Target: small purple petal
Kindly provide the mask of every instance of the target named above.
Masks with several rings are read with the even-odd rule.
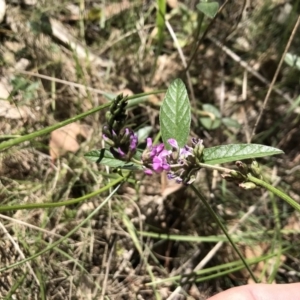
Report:
[[[164,158],[169,155],[170,155],[171,151],[170,153],[168,150],[165,150],[161,151],[158,155],[158,157]]]
[[[164,169],[162,170],[169,171],[171,169],[170,165],[167,163],[163,163],[162,168]]]
[[[102,134],[102,138],[105,140],[108,140],[108,137],[104,134]]]
[[[172,138],[167,140],[168,142],[173,148],[178,149],[179,147],[177,141],[174,139]]]
[[[154,157],[153,160],[153,170],[156,172],[161,172],[163,170],[162,167],[162,159],[158,157]]]
[[[138,136],[134,134],[133,133],[130,137],[130,149],[131,151],[135,151],[137,147],[138,143]]]
[[[146,175],[153,175],[153,174],[152,170],[148,169],[145,169],[144,172]]]
[[[183,178],[178,177],[175,179],[176,183],[180,184],[180,182],[181,184],[183,180],[181,179]]]
[[[164,144],[158,144],[160,145],[151,146],[150,149],[150,158],[153,159],[154,157],[159,155],[164,149]]]
[[[154,171],[158,173],[160,173],[164,170],[168,171],[170,170],[170,166],[167,162],[165,158],[162,158],[157,156],[153,158],[153,162],[152,166]]]
[[[149,136],[146,140],[147,144],[147,148],[150,148],[152,145],[152,140]]]
[[[202,145],[203,144],[203,140],[198,138],[192,138],[192,142],[193,146],[200,145]]]
[[[170,180],[176,178],[176,175],[170,172],[167,173],[167,178]]]
[[[156,154],[156,150],[154,149],[152,149],[149,153],[149,158],[152,159],[154,158]]]
[[[185,158],[190,155],[192,155],[193,151],[194,150],[190,147],[186,145],[185,147],[184,145],[184,147],[180,149],[180,156],[183,156]]]
[[[156,149],[156,154],[160,154],[164,149],[164,144],[162,143],[156,146],[154,146]]]
[[[120,147],[117,149],[117,151],[121,156],[121,157],[125,156],[125,154]]]

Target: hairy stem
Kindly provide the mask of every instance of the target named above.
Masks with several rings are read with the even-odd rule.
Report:
[[[237,247],[234,242],[231,238],[228,232],[216,213],[214,211],[211,207],[207,201],[205,197],[194,185],[189,185],[201,200],[207,209],[210,214],[221,229],[223,231],[229,242],[232,246],[242,261],[245,267],[248,271],[251,277],[254,281],[256,283],[258,283],[258,281],[250,268],[250,267],[244,258],[242,254]]]
[[[276,195],[289,204],[299,212],[300,212],[300,206],[295,200],[290,197],[285,193],[281,191],[273,186],[262,180],[257,178],[250,174],[248,174],[247,177],[248,181],[250,181],[256,184],[257,185],[265,188]]]

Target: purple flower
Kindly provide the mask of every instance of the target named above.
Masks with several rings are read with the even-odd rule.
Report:
[[[132,152],[136,150],[138,143],[138,136],[135,134],[133,132],[130,136],[130,147],[129,147]]]
[[[144,167],[144,173],[147,175],[151,175],[154,173],[159,173],[166,171],[168,179],[175,179],[175,182],[187,185],[192,183],[195,179],[195,174],[200,170],[199,163],[202,159],[202,153],[204,148],[202,139],[192,139],[192,147],[186,145],[180,148],[176,139],[171,138],[167,140],[168,144],[172,147],[172,150],[166,150],[163,143],[154,146],[151,138],[147,138],[147,146],[142,156],[142,160]]]
[[[119,159],[123,159],[125,156],[125,154],[123,150],[119,147],[118,148],[110,147],[110,151],[113,155],[115,158]]]
[[[166,159],[166,157],[162,156],[156,156],[153,158],[153,162],[152,165],[153,169],[156,173],[160,173],[165,170],[165,171],[169,171],[170,169],[171,168]]]
[[[176,177],[175,182],[176,180],[176,183],[180,184],[181,182],[182,184],[183,180],[181,177]]]
[[[176,175],[171,171],[167,173],[167,178],[170,180],[174,179],[175,177],[176,179]]]
[[[167,141],[173,148],[178,149],[179,149],[179,147],[177,141],[175,139],[171,138],[172,139],[168,139]]]
[[[163,142],[157,145],[153,145],[152,139],[151,138],[147,138],[146,140],[147,146],[142,156],[142,160],[146,168],[143,172],[148,175],[152,175],[154,171],[156,173],[160,173],[163,171],[169,171],[171,168],[169,163],[168,162],[168,158],[171,152],[165,149]]]
[[[166,150],[164,148],[164,144],[162,143],[154,146],[152,146],[150,148],[150,159],[152,159],[156,156],[162,155],[163,154],[165,155],[169,152]],[[167,151],[167,153],[165,152]]]
[[[180,157],[182,158],[186,158],[188,156],[193,154],[193,148],[192,148],[187,145],[184,146],[184,147],[180,149]]]
[[[178,142],[175,139],[171,138],[172,139],[168,139],[168,143],[171,145],[174,150],[179,150],[180,158],[185,158],[193,153],[193,148],[192,148],[187,145],[186,144],[183,148],[179,148]]]
[[[144,172],[146,175],[153,175],[153,171],[149,169],[145,169]]]
[[[168,150],[165,150],[164,148],[164,144],[162,143],[160,144],[159,144],[155,146],[153,146],[154,151],[156,152],[155,155],[159,155],[163,152]]]
[[[168,144],[172,147],[172,150],[166,150],[163,143],[154,146],[151,138],[147,138],[147,146],[142,156],[142,160],[144,165],[144,173],[148,175],[152,175],[154,173],[160,173],[166,170],[168,179],[175,179],[177,183],[189,184],[193,182],[195,177],[195,173],[200,169],[195,167],[195,148],[201,150],[203,149],[202,140],[197,139],[193,139],[192,143],[193,147],[186,145],[180,149],[177,140],[172,138],[167,140]]]
[[[192,142],[193,146],[200,145],[204,144],[203,143],[203,140],[202,140],[198,138],[192,138]]]
[[[118,154],[119,153],[121,157],[125,156],[125,154],[120,147],[117,149]]]
[[[117,145],[117,136],[116,132],[112,129],[110,130],[108,126],[106,125],[104,126],[103,127],[103,131],[102,129],[103,133],[102,136],[104,140],[105,141],[111,145]]]
[[[117,135],[115,131],[113,129],[112,131],[112,135],[114,138],[118,136]]]
[[[164,157],[168,155],[169,153],[169,151],[165,150],[164,145],[163,143],[156,145],[153,146],[152,139],[150,138],[146,138],[147,146],[142,156],[142,160],[147,163],[148,162],[152,162],[152,161],[155,157],[160,156]]]
[[[152,140],[149,136],[146,140],[147,146],[147,148],[151,148],[152,144]]]

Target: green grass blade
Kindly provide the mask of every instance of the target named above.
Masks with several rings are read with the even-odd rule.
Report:
[[[152,74],[151,76],[152,78],[155,72],[158,58],[161,52],[164,41],[165,18],[166,10],[166,0],[156,0],[156,4],[157,8],[156,17],[157,37],[158,43],[157,50],[155,55],[155,59],[154,66],[152,70]]]
[[[65,201],[58,202],[44,203],[31,203],[27,204],[15,205],[0,206],[0,212],[11,211],[16,210],[27,209],[25,210],[40,208],[52,208],[66,206],[78,203],[84,201],[97,195],[103,192],[108,190],[117,184],[124,180],[124,177],[119,176],[117,179],[111,182],[105,186],[93,192],[78,198],[72,199]]]
[[[195,274],[199,276],[196,280],[196,282],[204,281],[219,278],[222,276],[231,274],[232,273],[244,269],[245,267],[244,263],[240,260],[219,265],[199,270]],[[170,277],[145,284],[148,286],[154,285],[158,285],[173,282],[179,282],[182,278],[181,274],[176,276]],[[265,261],[274,257],[277,253],[271,253],[266,255],[246,260],[246,261],[249,266],[254,265],[260,262]],[[283,253],[288,249],[286,248]]]

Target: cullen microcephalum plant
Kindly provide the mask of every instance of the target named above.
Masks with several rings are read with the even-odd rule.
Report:
[[[187,92],[184,84],[179,78],[172,82],[167,91],[160,110],[160,130],[162,142],[155,144],[150,136],[146,138],[146,146],[141,149],[137,134],[128,124],[126,111],[128,103],[127,97],[122,95],[117,96],[112,102],[109,110],[106,114],[106,122],[102,127],[103,138],[107,146],[102,149],[91,151],[85,154],[85,158],[113,168],[144,172],[148,176],[153,176],[153,174],[165,172],[169,180],[173,179],[179,184],[190,186],[206,207],[213,218],[222,230],[241,259],[253,280],[258,282],[243,256],[232,240],[226,229],[215,212],[211,208],[201,190],[201,185],[196,187],[195,180],[200,169],[204,168],[220,171],[223,179],[236,183],[241,188],[247,190],[262,187],[278,196],[300,212],[300,205],[286,194],[265,181],[260,167],[255,159],[261,157],[282,154],[281,150],[273,147],[257,144],[231,144],[205,148],[205,141],[196,137],[189,138],[191,122],[191,107]],[[235,162],[235,168],[223,168],[219,164]]]

